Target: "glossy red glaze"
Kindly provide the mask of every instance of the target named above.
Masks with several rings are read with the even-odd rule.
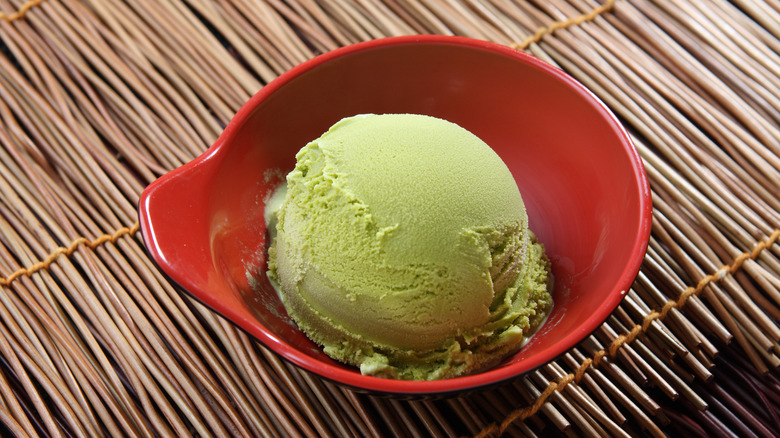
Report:
[[[563,354],[599,326],[618,305],[637,273],[647,247],[651,217],[651,198],[641,159],[617,119],[592,93],[561,71],[533,57],[501,45],[458,37],[416,36],[375,40],[332,51],[299,65],[264,87],[238,112],[218,140],[204,155],[155,181],[143,193],[140,205],[141,230],[150,254],[168,276],[189,293],[248,332],[284,358],[309,371],[354,388],[399,395],[447,394],[479,388],[517,377]],[[546,324],[521,351],[491,370],[474,375],[439,381],[394,381],[362,375],[356,369],[330,360],[294,326],[265,276],[267,239],[263,217],[264,201],[294,164],[294,153],[341,118],[361,113],[418,113],[439,117],[459,124],[482,138],[501,156],[515,176],[527,206],[531,227],[549,251],[555,277],[554,308]]]

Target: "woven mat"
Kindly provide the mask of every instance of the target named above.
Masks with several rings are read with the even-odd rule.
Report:
[[[775,436],[780,429],[780,117],[780,4],[777,0],[517,0],[364,0],[355,2],[256,0],[0,0],[0,379],[0,434],[23,436],[462,436]],[[457,34],[511,45],[561,67],[589,87],[624,121],[644,159],[654,197],[652,238],[642,270],[625,300],[599,330],[558,360],[500,389],[438,400],[395,400],[354,393],[291,367],[211,311],[177,292],[150,263],[137,232],[136,204],[145,184],[205,151],[241,104],[276,75],[317,54],[360,40],[414,33]]]

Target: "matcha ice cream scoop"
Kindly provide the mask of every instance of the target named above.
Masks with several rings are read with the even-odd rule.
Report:
[[[523,340],[542,323],[551,306],[549,261],[529,228],[527,215],[514,178],[497,154],[475,135],[452,123],[434,117],[406,114],[361,115],[344,119],[299,151],[295,168],[287,177],[286,196],[275,214],[276,235],[269,251],[269,277],[278,283],[283,304],[303,332],[334,359],[360,367],[362,374],[403,379],[429,380],[454,377],[490,367],[521,347]]]

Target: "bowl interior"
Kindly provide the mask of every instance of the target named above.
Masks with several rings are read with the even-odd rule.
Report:
[[[153,256],[164,271],[183,288],[260,339],[278,353],[309,370],[348,385],[388,392],[421,393],[454,391],[482,386],[536,368],[566,351],[592,331],[614,310],[637,272],[649,235],[649,194],[640,159],[614,117],[589,92],[560,71],[526,55],[501,46],[453,37],[416,37],[374,41],[329,53],[295,68],[261,90],[234,118],[216,145],[196,161],[159,180],[145,192],[141,208],[142,228]],[[268,239],[263,218],[265,200],[294,165],[296,152],[341,118],[361,113],[410,113],[427,114],[455,122],[479,136],[501,156],[517,180],[529,214],[531,228],[546,247],[555,274],[554,307],[546,324],[521,351],[494,369],[477,375],[437,382],[393,382],[360,375],[358,370],[331,361],[294,326],[265,275]]]

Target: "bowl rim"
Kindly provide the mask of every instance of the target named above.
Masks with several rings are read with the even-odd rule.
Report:
[[[304,369],[329,380],[358,390],[393,395],[411,396],[444,395],[490,387],[517,378],[546,364],[570,350],[600,326],[622,301],[640,269],[649,242],[652,216],[652,204],[648,180],[641,157],[625,129],[612,112],[596,95],[579,82],[560,69],[520,50],[492,42],[457,36],[431,35],[412,35],[376,39],[352,44],[321,54],[293,67],[265,85],[240,108],[214,143],[197,158],[162,176],[148,186],[140,196],[138,212],[144,246],[156,265],[178,288],[237,325],[278,355]],[[384,47],[416,44],[457,46],[487,51],[525,63],[551,76],[589,101],[620,139],[636,180],[639,204],[639,221],[636,235],[631,245],[630,255],[612,290],[586,323],[534,357],[516,363],[470,375],[441,380],[421,381],[395,380],[363,375],[358,371],[346,369],[313,359],[280,339],[258,321],[253,322],[231,318],[229,309],[217,309],[194,292],[184,287],[167,272],[168,263],[160,253],[154,239],[146,202],[152,193],[165,181],[196,167],[208,159],[226,152],[231,139],[251,115],[255,108],[285,85],[301,75],[335,59],[356,53]]]

